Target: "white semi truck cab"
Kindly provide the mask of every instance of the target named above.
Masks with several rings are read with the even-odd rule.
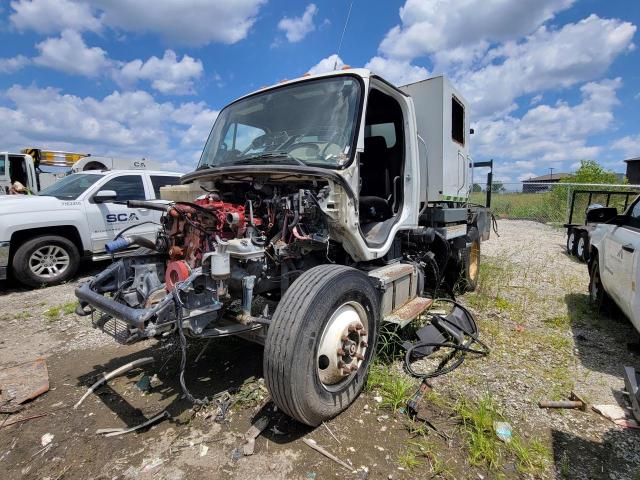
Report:
[[[79,314],[100,318],[94,325],[124,342],[177,332],[184,347],[189,338],[211,338],[236,335],[264,344],[264,377],[275,404],[289,415],[308,425],[317,425],[345,409],[363,389],[382,321],[404,326],[430,308],[434,294],[442,285],[472,291],[477,285],[481,241],[489,236],[488,209],[468,203],[471,181],[468,110],[463,96],[442,76],[398,88],[366,69],[348,69],[317,75],[311,75],[258,90],[225,106],[215,121],[196,170],[184,176],[174,193],[182,200],[165,205],[131,202],[132,207],[156,208],[163,215],[152,253],[120,259],[75,290],[80,303]]]

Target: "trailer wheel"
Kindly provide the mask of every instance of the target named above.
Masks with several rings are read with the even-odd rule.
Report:
[[[576,239],[576,233],[574,229],[569,229],[567,235],[566,250],[567,254],[571,255],[575,255]]]
[[[581,232],[577,238],[577,241],[575,249],[576,257],[580,260],[584,262],[588,262],[589,258],[589,238],[587,232]]]
[[[52,235],[44,235],[25,241],[16,251],[12,263],[13,272],[17,280],[26,285],[33,287],[46,286],[64,282],[73,276],[79,267],[80,257],[78,250],[74,243],[64,237]]]
[[[599,266],[599,262],[597,258],[595,258],[591,263],[591,267],[589,271],[590,275],[589,290],[590,301],[599,309],[606,308],[610,305],[610,298],[603,286]]]
[[[298,277],[285,293],[277,307],[267,333],[264,354],[264,378],[272,398],[276,405],[290,416],[307,425],[316,426],[346,409],[356,398],[363,389],[375,348],[379,318],[379,295],[369,278],[362,271],[339,265],[320,265],[309,270]]]

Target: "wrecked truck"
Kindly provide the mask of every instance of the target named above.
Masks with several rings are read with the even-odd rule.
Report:
[[[466,101],[445,77],[436,77],[398,88],[366,69],[347,69],[278,83],[241,98],[224,108],[215,121],[196,170],[182,177],[180,186],[163,188],[163,198],[174,199],[166,204],[130,200],[129,207],[161,210],[163,224],[154,242],[123,232],[105,246],[114,253],[137,245],[145,252],[123,257],[76,289],[80,315],[90,315],[95,326],[124,343],[155,336],[179,335],[184,357],[188,340],[236,335],[264,345],[264,379],[274,403],[290,416],[308,425],[317,425],[346,409],[363,390],[382,321],[405,325],[429,309],[433,292],[443,282],[457,282],[470,291],[477,285],[481,241],[489,237],[488,209],[468,202],[473,179],[468,149],[470,132]],[[186,362],[182,360],[181,385],[192,401],[184,380]]]

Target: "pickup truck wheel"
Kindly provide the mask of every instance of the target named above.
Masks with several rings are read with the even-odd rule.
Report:
[[[589,245],[589,240],[587,232],[581,232],[577,238],[577,241],[575,249],[576,257],[580,260],[584,262],[588,262],[589,251],[588,253]]]
[[[33,287],[45,286],[63,282],[72,277],[78,269],[80,258],[77,247],[69,240],[61,236],[47,235],[38,237],[25,241],[16,251],[12,263],[13,272],[17,280],[26,285]]]
[[[599,309],[609,306],[610,298],[604,289],[601,279],[598,260],[594,259],[591,264],[590,272],[589,293],[591,302]]]
[[[567,254],[571,255],[575,255],[576,239],[576,234],[574,229],[570,229],[568,232],[567,237],[566,248]]]
[[[298,277],[285,293],[277,307],[267,333],[264,355],[264,374],[265,382],[276,405],[290,416],[307,425],[316,426],[346,409],[356,398],[363,389],[375,348],[379,318],[379,295],[369,278],[362,271],[339,265],[320,265],[309,270]]]

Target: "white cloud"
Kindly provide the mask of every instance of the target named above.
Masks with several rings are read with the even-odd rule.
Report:
[[[612,143],[612,148],[621,152],[625,155],[626,158],[634,158],[640,156],[640,134],[635,135],[631,135],[620,138],[616,140]]]
[[[41,34],[56,33],[66,29],[71,29],[79,31],[99,31],[101,27],[100,20],[93,15],[89,4],[68,0],[17,0],[10,3],[14,12],[9,17],[13,25],[20,30],[33,30]]]
[[[286,37],[289,42],[293,43],[301,41],[307,35],[316,29],[315,25],[313,21],[315,15],[317,14],[318,10],[315,4],[311,3],[306,8],[302,16],[290,18],[288,17],[283,17],[278,24],[278,29],[284,31]]]
[[[408,61],[404,60],[389,59],[377,56],[372,59],[364,66],[396,85],[403,85],[422,80],[428,77],[428,72],[426,68],[413,65]]]
[[[42,33],[55,33],[69,28],[79,31],[97,31],[106,26],[130,32],[156,34],[168,41],[182,44],[203,45],[215,42],[232,44],[244,39],[255,22],[260,8],[266,0],[104,0],[88,0],[83,2],[72,0],[15,0],[10,3],[14,11],[10,16],[11,21],[20,31],[29,29]]]
[[[20,70],[30,63],[30,59],[22,55],[18,55],[10,58],[0,58],[0,73],[12,73]]]
[[[616,94],[621,85],[620,78],[588,83],[581,87],[582,100],[574,106],[562,101],[552,105],[539,105],[531,109],[520,118],[509,115],[497,120],[480,120],[475,126],[477,134],[472,137],[474,155],[487,157],[510,158],[510,163],[499,166],[502,172],[518,172],[551,166],[558,167],[570,161],[595,158],[601,151],[601,147],[588,145],[589,137],[606,131],[611,128],[614,119],[613,110],[619,103]]]
[[[63,30],[60,37],[54,38],[48,38],[35,46],[41,54],[33,59],[34,63],[68,73],[82,75],[90,77],[98,76],[110,63],[106,51],[98,47],[88,47],[78,32],[71,30]]]
[[[260,7],[266,0],[125,0],[89,0],[93,5],[102,11],[102,20],[105,25],[131,32],[139,32],[156,34],[171,42],[192,45],[203,45],[215,42],[233,44],[245,38],[256,20]]]
[[[513,102],[521,95],[554,88],[568,87],[598,77],[606,71],[616,57],[629,48],[636,29],[631,23],[613,19],[603,19],[593,15],[577,23],[570,23],[555,31],[543,26],[521,43],[508,42],[489,51],[486,56],[492,62],[475,71],[460,70],[454,74],[454,79],[473,106],[475,115],[484,116],[499,113],[514,108]]]
[[[338,69],[339,70],[345,65],[342,59],[336,54],[333,54],[323,59],[315,65],[308,70],[311,75],[316,74],[328,72]]]
[[[53,88],[24,87],[15,85],[0,94],[8,101],[8,106],[0,107],[0,129],[3,133],[3,141],[10,149],[33,144],[46,145],[51,148],[68,150],[85,151],[99,155],[113,155],[127,157],[145,157],[161,162],[169,162],[177,160],[182,169],[194,169],[197,155],[217,114],[202,102],[177,105],[170,102],[159,103],[148,93],[143,91],[121,92],[116,91],[101,99],[64,94]]]
[[[202,62],[187,55],[183,55],[182,59],[178,61],[175,52],[171,50],[166,50],[162,59],[152,55],[145,63],[138,58],[123,65],[114,75],[118,82],[131,85],[140,80],[150,81],[152,88],[163,93],[182,94],[193,93],[193,82],[203,74]]]
[[[401,24],[391,29],[380,44],[380,51],[388,57],[400,58],[408,60],[437,52],[480,43],[503,41],[529,34],[559,11],[568,8],[574,0],[408,0],[400,10]]]

